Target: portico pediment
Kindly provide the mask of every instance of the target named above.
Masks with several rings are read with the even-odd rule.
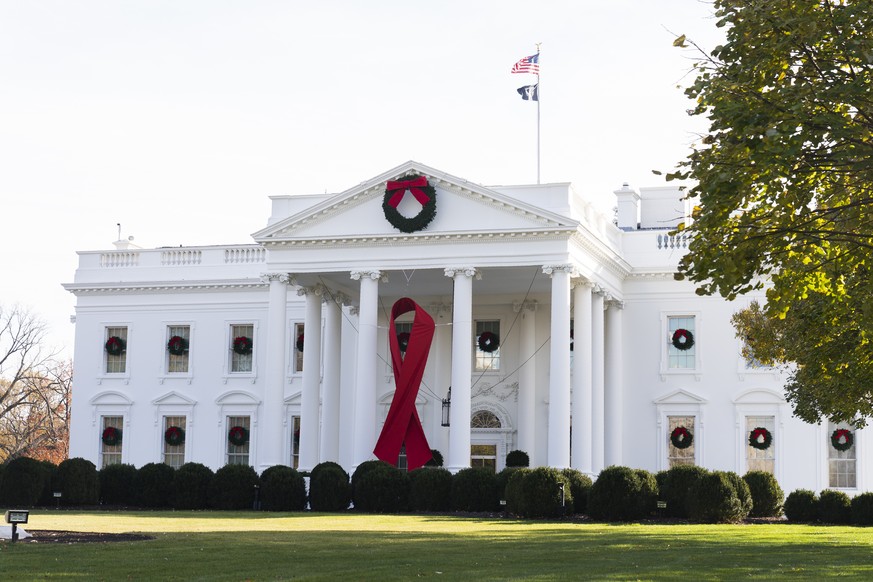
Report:
[[[410,161],[343,192],[319,201],[307,208],[283,218],[274,217],[275,223],[253,234],[255,240],[267,246],[294,240],[311,241],[315,240],[332,241],[348,239],[425,238],[453,233],[497,233],[535,231],[560,231],[575,230],[578,225],[576,221],[530,203],[444,173],[419,163]],[[409,175],[423,175],[436,192],[436,217],[425,229],[411,233],[400,232],[386,219],[382,206],[387,180],[400,180]],[[406,217],[415,215],[421,207],[408,192],[396,209]]]

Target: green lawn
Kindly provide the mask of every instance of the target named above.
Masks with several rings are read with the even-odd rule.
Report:
[[[283,579],[402,580],[423,577],[448,581],[617,579],[672,580],[844,578],[873,579],[873,528],[810,526],[781,524],[728,526],[698,525],[620,525],[422,516],[381,516],[352,514],[187,512],[145,512],[89,513],[32,511],[27,528],[115,532],[145,532],[156,537],[152,541],[80,544],[45,544],[0,542],[0,580],[149,580],[266,580]]]

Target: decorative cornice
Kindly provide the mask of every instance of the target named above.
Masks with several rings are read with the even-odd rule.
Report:
[[[430,244],[459,244],[473,242],[497,242],[521,240],[562,240],[573,235],[575,228],[561,227],[545,230],[540,229],[486,232],[472,231],[462,231],[435,233],[424,231],[408,234],[387,234],[319,238],[300,238],[280,240],[264,240],[262,244],[269,248],[305,248],[316,247],[347,248],[402,245],[411,246]]]
[[[230,290],[267,288],[265,281],[249,279],[230,281],[226,280],[213,282],[205,281],[165,282],[144,283],[138,282],[111,284],[104,283],[94,284],[63,284],[65,289],[77,295],[107,293],[128,293],[161,292],[171,291],[176,292],[197,292],[207,290]]]
[[[468,277],[475,277],[477,281],[482,279],[481,271],[474,267],[451,267],[443,269],[446,277],[453,278],[458,275],[462,275]]]
[[[571,242],[575,244],[581,249],[592,256],[599,263],[622,280],[630,274],[631,270],[631,265],[620,256],[618,252],[607,246],[605,242],[592,233],[578,229],[571,237]]]

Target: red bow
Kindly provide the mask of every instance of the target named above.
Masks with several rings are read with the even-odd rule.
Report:
[[[397,208],[404,196],[408,189],[415,197],[418,202],[423,206],[431,199],[421,188],[428,187],[427,180],[423,175],[413,180],[403,181],[388,181],[386,187],[389,192],[395,192],[387,203],[394,208]]]
[[[435,324],[427,312],[409,298],[401,298],[392,306],[390,329],[395,329],[395,318],[410,311],[415,312],[410,338],[405,351],[405,357],[401,355],[397,334],[389,333],[390,347],[396,390],[381,433],[374,449],[375,456],[380,459],[396,466],[401,447],[405,442],[408,470],[413,470],[425,465],[433,456],[427,441],[415,406],[415,402],[424,372],[435,328]]]

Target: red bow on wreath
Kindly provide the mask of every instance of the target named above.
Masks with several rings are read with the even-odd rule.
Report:
[[[413,180],[403,181],[388,181],[386,187],[387,191],[394,192],[387,204],[396,209],[402,200],[405,194],[406,190],[410,191],[419,203],[423,206],[431,199],[422,189],[428,185],[426,177],[421,176]]]

